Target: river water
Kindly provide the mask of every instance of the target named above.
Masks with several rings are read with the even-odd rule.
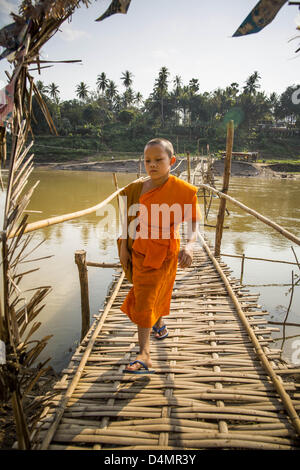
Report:
[[[47,347],[39,357],[40,362],[51,356],[50,364],[58,372],[67,365],[80,339],[81,320],[79,275],[74,259],[75,251],[83,249],[87,252],[87,260],[95,262],[118,262],[115,236],[118,232],[117,221],[117,204],[114,200],[108,212],[95,213],[39,230],[35,234],[32,246],[44,241],[31,258],[54,255],[50,258],[25,264],[19,269],[40,267],[38,271],[25,276],[20,287],[24,291],[32,287],[50,285],[52,290],[46,299],[46,304],[37,319],[43,323],[32,339],[52,334]],[[80,171],[55,171],[36,169],[30,177],[29,186],[36,181],[40,181],[27,209],[42,212],[29,214],[29,223],[46,218],[77,211],[97,204],[114,191],[114,183],[111,173]],[[229,194],[243,203],[276,222],[300,238],[300,180],[230,177]],[[292,245],[300,261],[300,248],[274,230],[232,204],[227,204],[230,215],[226,216],[223,235],[221,253],[281,260],[295,262]],[[261,294],[258,303],[269,312],[271,321],[283,321],[290,303],[292,271],[296,282],[300,273],[298,266],[263,261],[245,260],[243,284],[257,287],[247,287],[249,291]],[[91,320],[103,306],[106,294],[114,273],[113,269],[88,267]],[[283,347],[283,357],[296,365],[300,363],[300,327],[286,326],[284,342],[282,327],[271,325],[281,330],[272,334],[275,341],[271,347]],[[300,324],[300,285],[294,288],[288,321]],[[222,260],[233,270],[233,277],[240,278],[242,259],[222,256]],[[218,207],[218,199],[214,199],[207,223],[214,225]],[[120,187],[135,179],[135,174],[118,174],[118,182]],[[201,227],[208,239],[214,244],[214,228]],[[3,191],[0,195],[0,209],[2,218],[5,196]],[[202,199],[198,199],[203,212]],[[262,284],[277,284],[272,286],[262,286]],[[290,284],[283,287],[278,284]]]

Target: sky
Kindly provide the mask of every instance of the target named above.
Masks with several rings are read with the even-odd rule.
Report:
[[[95,21],[108,7],[110,0],[92,0],[89,8],[83,6],[75,11],[70,22],[65,22],[62,27],[41,50],[41,60],[55,60],[82,59],[82,64],[57,64],[51,68],[42,70],[40,75],[33,70],[32,74],[36,80],[41,80],[47,85],[54,82],[59,86],[61,100],[76,99],[76,86],[82,81],[88,85],[90,91],[96,90],[96,79],[100,73],[105,72],[108,78],[115,81],[120,92],[125,91],[120,77],[126,69],[133,73],[133,89],[142,93],[144,99],[150,94],[161,67],[166,66],[170,73],[170,90],[176,75],[180,75],[184,84],[188,84],[191,77],[199,80],[200,92],[211,92],[219,87],[224,88],[234,82],[243,87],[248,77],[256,70],[261,77],[261,89],[268,95],[273,92],[280,94],[289,86],[300,82],[300,53],[294,54],[300,42],[300,37],[291,41],[297,34],[296,26],[300,24],[300,11],[297,6],[285,4],[271,23],[262,32],[234,39],[232,35],[259,0],[132,0],[127,15],[117,14],[100,22]],[[12,22],[9,11],[17,12],[18,0],[0,0],[0,28]],[[13,70],[11,65],[4,58],[0,63],[0,88],[6,85],[6,76],[3,70]]]

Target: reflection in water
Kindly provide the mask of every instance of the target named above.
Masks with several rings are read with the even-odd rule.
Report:
[[[244,253],[246,248],[245,241],[240,238],[239,238],[234,241],[234,248],[236,253]]]
[[[39,267],[40,270],[27,276],[21,286],[22,290],[37,285],[50,285],[54,288],[47,298],[46,306],[37,319],[43,323],[34,337],[38,338],[50,334],[54,336],[38,360],[43,360],[51,356],[51,364],[56,370],[60,370],[67,365],[80,337],[81,322],[79,277],[74,258],[75,250],[84,249],[87,253],[87,260],[97,262],[117,262],[116,235],[118,231],[114,214],[93,214],[43,229],[35,233],[33,243],[46,239],[36,253],[34,258],[50,255],[55,255],[50,259],[32,263],[32,267]],[[34,210],[42,210],[43,214],[30,214],[28,223],[42,219],[75,211],[96,205],[114,191],[112,173],[35,170],[31,176],[29,184],[41,180],[27,209]],[[300,180],[267,180],[252,178],[231,177],[229,194],[247,205],[280,224],[295,235],[300,236],[299,205]],[[229,216],[225,216],[225,222],[230,228],[223,232],[221,252],[225,253],[291,261],[295,261],[291,248],[292,243],[272,229],[228,202]],[[243,280],[244,284],[290,284],[292,270],[295,266],[259,261],[245,260],[244,275]],[[259,303],[270,312],[270,319],[283,322],[291,295],[286,296],[286,287],[269,287],[247,288],[252,292],[261,292]],[[103,304],[114,270],[88,267],[91,321]],[[296,285],[288,321],[300,324],[300,319],[296,308],[299,303],[299,286]],[[236,278],[240,279],[241,259],[235,258],[223,257],[223,261],[231,267]],[[284,357],[291,359],[295,342],[299,337],[286,339],[284,347]],[[208,223],[215,224],[219,201],[214,197]],[[118,174],[119,188],[136,178],[135,174]],[[300,333],[300,328],[286,326],[286,338]],[[214,228],[205,228],[206,237],[214,244]],[[4,203],[4,194],[0,192],[1,216]],[[99,223],[105,217],[109,218],[106,227]],[[282,337],[282,326],[280,332],[272,334],[274,338]],[[111,202],[117,215],[117,200]],[[299,247],[295,246],[295,251],[300,259]],[[280,342],[276,342],[275,347],[280,347]],[[202,199],[199,200],[203,212]],[[278,309],[281,304],[284,308]]]

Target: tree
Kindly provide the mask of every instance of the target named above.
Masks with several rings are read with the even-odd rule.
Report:
[[[246,85],[243,88],[243,92],[247,94],[253,95],[256,94],[256,89],[261,87],[260,86],[259,82],[257,81],[261,78],[257,71],[256,71],[251,75],[250,75],[246,81]]]
[[[88,96],[88,87],[84,82],[80,82],[80,83],[76,88],[76,94],[83,102]]]
[[[54,102],[58,104],[59,100],[59,93],[60,95],[59,87],[53,82],[46,87],[46,91],[50,96],[53,100]]]
[[[36,87],[41,94],[43,94],[47,92],[47,86],[44,85],[43,81],[39,80],[37,80],[36,85]]]
[[[123,82],[123,84],[127,90],[132,84],[133,80],[132,79],[133,75],[130,71],[126,71],[122,73],[121,79]]]
[[[194,78],[190,80],[189,85],[189,90],[191,95],[195,95],[199,90],[199,80]]]
[[[182,91],[182,80],[180,76],[178,75],[176,75],[174,80],[173,81],[174,88],[173,91],[174,102],[175,114],[175,124],[178,125],[179,121],[179,101],[180,95]]]
[[[143,101],[143,97],[141,93],[139,92],[137,92],[135,96],[134,102],[137,104],[138,107]]]
[[[296,85],[290,86],[280,95],[279,102],[277,105],[276,110],[278,117],[287,121],[290,121],[291,124],[294,123],[300,119],[300,105],[299,101],[300,95],[299,91],[300,89],[300,84]]]
[[[173,79],[174,89],[174,93],[177,98],[180,94],[180,93],[182,86],[182,78],[178,75],[176,75],[174,81]]]
[[[154,91],[156,95],[160,100],[161,106],[161,121],[162,127],[164,124],[164,98],[167,96],[168,92],[168,80],[169,72],[167,68],[168,67],[162,67],[159,72],[159,77],[155,80]]]
[[[270,119],[271,121],[273,116],[275,120],[280,117],[278,116],[277,115],[277,114],[280,102],[279,96],[274,92],[270,94],[269,99],[270,107],[270,111],[271,117],[270,115]]]
[[[99,75],[98,76],[96,81],[97,89],[100,90],[102,92],[102,96],[103,95],[108,85],[108,80],[105,73],[103,72]]]
[[[128,87],[124,93],[123,98],[124,103],[125,107],[126,108],[131,105],[134,101],[135,97],[134,98],[134,93],[131,87]]]
[[[106,95],[110,101],[111,109],[113,109],[114,100],[118,94],[117,89],[117,87],[114,81],[110,80],[108,83],[106,90]]]

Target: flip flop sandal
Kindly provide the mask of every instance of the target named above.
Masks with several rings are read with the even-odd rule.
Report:
[[[164,325],[160,328],[158,328],[154,326],[152,328],[154,332],[159,334],[160,332],[166,328],[166,325]],[[154,337],[158,340],[160,340],[166,338],[168,335],[169,334],[168,331],[166,333],[157,337],[157,336]]]
[[[134,363],[138,363],[142,365],[142,366],[145,370],[140,369],[138,370],[131,370],[125,369],[122,371],[126,373],[141,374],[148,374],[155,373],[155,370],[149,369],[145,363],[139,360],[135,360],[129,364],[130,366],[136,364]]]

